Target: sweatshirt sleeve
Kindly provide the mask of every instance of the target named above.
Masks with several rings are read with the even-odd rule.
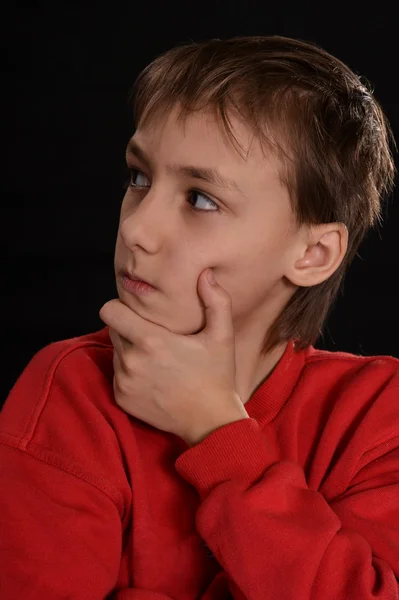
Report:
[[[399,425],[398,421],[399,377],[397,372],[383,387],[380,396],[371,409],[376,411],[363,444],[364,449],[348,490],[329,504],[320,492],[308,487],[303,467],[290,460],[271,462],[267,436],[253,418],[231,423],[214,431],[199,444],[183,452],[175,463],[176,471],[197,489],[201,500],[196,516],[196,529],[225,572],[231,592],[235,600],[357,600],[399,600]]]
[[[121,520],[114,502],[102,491],[76,475],[18,449],[0,443],[0,513],[1,517],[0,544],[0,597],[4,600],[36,600],[73,598],[77,600],[97,600],[105,598],[115,585],[119,572],[121,552]]]
[[[115,590],[120,570],[125,509],[129,502],[129,487],[124,482],[118,443],[107,415],[91,399],[99,397],[101,381],[93,360],[84,351],[60,352],[60,345],[54,344],[40,351],[27,366],[12,389],[0,414],[0,596],[2,600],[58,600],[70,598],[76,600],[102,600]]]

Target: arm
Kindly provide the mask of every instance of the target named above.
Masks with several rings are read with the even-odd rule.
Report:
[[[115,586],[119,574],[122,538],[120,516],[114,503],[104,492],[81,478],[71,470],[68,472],[35,456],[4,444],[0,444],[1,493],[0,498],[1,531],[0,540],[1,569],[0,580],[1,599],[6,600],[35,600],[71,598],[89,600],[103,599]]]
[[[122,538],[120,517],[116,506],[108,496],[94,486],[55,466],[0,443],[1,488],[0,501],[1,529],[0,534],[0,595],[3,600],[54,600],[70,598],[76,600],[102,600],[106,598],[118,600],[171,600],[168,596],[147,590],[127,588],[114,592],[120,566]]]
[[[100,402],[102,384],[94,360],[90,360],[83,344],[78,348],[58,342],[48,346],[35,355],[13,387],[0,414],[0,595],[3,600],[60,600],[65,598],[101,600],[117,586],[121,559],[125,507],[130,505],[130,489],[124,475],[114,432],[104,409],[100,410],[95,401]]]
[[[346,493],[329,504],[321,493],[308,487],[303,468],[292,461],[271,462],[267,438],[254,419],[244,419],[216,430],[196,446],[184,452],[176,461],[176,470],[198,490],[201,501],[196,517],[197,530],[226,573],[231,592],[236,600],[342,600],[398,600],[399,556],[399,436],[391,434],[399,428],[392,421],[393,407],[398,406],[398,376],[386,387],[379,405],[388,407],[380,422],[386,427],[378,432],[381,443],[364,453],[359,462],[358,469]],[[369,443],[374,442],[371,430]]]

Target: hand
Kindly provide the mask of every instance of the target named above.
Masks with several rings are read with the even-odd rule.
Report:
[[[227,291],[216,283],[212,286],[207,280],[207,269],[201,273],[198,282],[198,292],[205,306],[206,316],[206,326],[199,332],[192,335],[176,334],[141,317],[118,299],[114,299],[104,304],[99,313],[101,319],[109,328],[110,338],[114,347],[113,365],[114,369],[113,388],[116,402],[124,411],[158,429],[175,434],[191,445],[197,444],[213,431],[229,423],[249,417],[235,387],[235,346],[231,298]]]

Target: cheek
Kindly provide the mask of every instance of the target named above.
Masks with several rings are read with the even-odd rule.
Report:
[[[229,262],[229,267],[226,273],[226,282],[234,295],[240,303],[255,303],[261,298],[281,280],[284,274],[284,255],[283,244],[275,238],[262,243],[258,242],[252,244],[235,255]]]

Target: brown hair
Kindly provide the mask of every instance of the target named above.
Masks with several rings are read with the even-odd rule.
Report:
[[[243,36],[224,40],[217,39],[177,46],[157,57],[139,74],[133,86],[130,98],[134,97],[134,118],[135,126],[166,115],[177,105],[181,105],[180,119],[184,120],[193,111],[211,109],[234,145],[239,146],[230,125],[229,110],[243,118],[261,144],[277,153],[285,167],[282,177],[290,193],[293,210],[298,226],[326,223],[343,222],[348,229],[349,236],[347,252],[339,267],[328,279],[316,285],[297,289],[266,334],[261,354],[269,352],[278,344],[293,339],[298,350],[315,343],[335,301],[346,271],[369,228],[382,223],[382,199],[392,190],[395,170],[388,142],[395,144],[389,124],[368,86],[342,62],[314,44],[278,36]]]

